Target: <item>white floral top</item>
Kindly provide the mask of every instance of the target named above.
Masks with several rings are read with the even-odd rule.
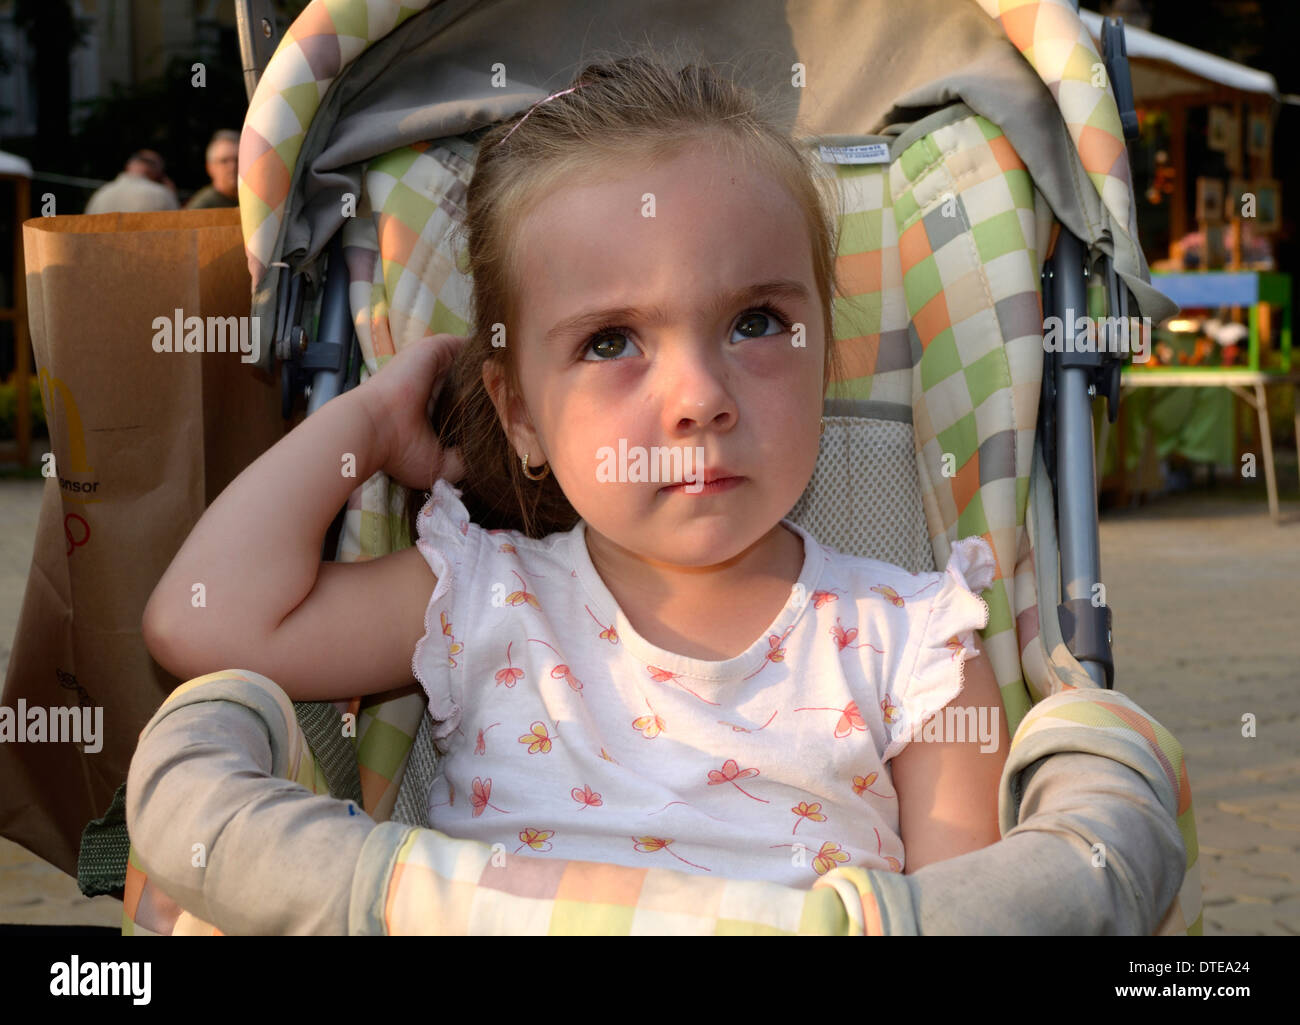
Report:
[[[841,863],[901,872],[905,859],[888,762],[962,689],[963,661],[977,653],[972,631],[987,625],[989,609],[976,592],[991,586],[995,561],[987,542],[975,536],[957,542],[945,571],[911,575],[899,567],[825,548],[799,526],[782,521],[804,541],[804,566],[787,606],[744,653],[724,661],[700,661],[656,647],[636,634],[590,561],[583,524],[540,540],[471,524],[457,488],[439,479],[418,520],[418,547],[437,577],[412,669],[428,695],[442,770],[429,795],[429,825],[449,835],[501,845],[512,854],[667,868],[726,877],[764,879],[804,888]]]

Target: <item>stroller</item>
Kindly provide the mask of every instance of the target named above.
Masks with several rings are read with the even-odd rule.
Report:
[[[1031,788],[1084,755],[1110,759],[1143,787],[1144,824],[1160,820],[1183,862],[1145,913],[1153,932],[1199,934],[1201,899],[1191,793],[1178,741],[1113,686],[1109,606],[1096,600],[1100,576],[1090,398],[1103,391],[1115,416],[1121,358],[1091,351],[1044,353],[1044,319],[1163,317],[1174,311],[1152,287],[1138,242],[1124,129],[1135,129],[1119,27],[1100,56],[1069,0],[886,3],[717,0],[704,15],[683,0],[610,4],[595,14],[578,0],[541,6],[520,0],[312,0],[276,47],[274,23],[249,2],[239,8],[247,74],[256,84],[240,148],[240,210],[268,366],[280,359],[286,415],[302,388],[313,411],[427,332],[467,332],[470,286],[446,243],[474,165],[477,133],[568,83],[590,47],[617,48],[624,38],[690,39],[707,61],[736,61],[758,91],[807,72],[799,118],[842,189],[838,274],[850,301],[836,302],[834,336],[847,371],[826,395],[826,430],[814,477],[790,516],[826,545],[921,572],[943,565],[956,538],[981,534],[998,562],[982,644],[989,653],[1014,738],[998,804],[1004,841],[955,861],[1016,874],[1010,832],[1032,829]],[[520,858],[496,867],[485,847],[422,828],[437,766],[422,692],[293,707],[271,681],[242,670],[190,680],[167,701],[142,734],[141,747],[167,718],[201,700],[217,736],[222,706],[254,711],[272,740],[259,769],[319,794],[312,843],[340,852],[317,859],[316,907],[297,920],[256,918],[257,905],[293,900],[266,883],[199,882],[162,866],[157,840],[169,819],[159,777],[137,758],[128,792],[134,842],[127,871],[123,931],[134,935],[255,931],[440,932],[499,927],[520,931],[722,930],[882,932],[1036,928],[1033,916],[999,919],[991,889],[982,912],[941,863],[908,878],[848,868],[832,871],[810,891],[717,879],[709,901],[665,881],[652,908],[641,877],[630,898],[613,900],[611,879],[636,873],[607,865],[599,886]],[[326,554],[343,562],[378,557],[411,544],[402,510],[405,491],[379,474],[354,492]],[[187,794],[189,805],[221,800],[216,784]],[[187,818],[185,847],[203,835],[203,823]],[[140,786],[154,811],[137,814]]]

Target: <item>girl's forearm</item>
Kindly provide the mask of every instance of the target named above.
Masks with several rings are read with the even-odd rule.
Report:
[[[169,651],[193,652],[235,666],[240,652],[268,637],[311,592],[317,580],[325,534],[338,511],[356,487],[382,468],[383,458],[374,424],[361,393],[352,390],[328,402],[245,469],[218,497],[194,528],[151,595],[144,617],[146,637],[165,638]]]

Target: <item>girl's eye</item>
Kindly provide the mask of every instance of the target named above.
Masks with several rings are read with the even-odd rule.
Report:
[[[587,341],[583,343],[583,359],[590,361],[613,361],[634,354],[638,351],[628,338],[624,330],[616,327],[607,327],[598,330],[588,337]]]
[[[767,306],[761,306],[745,312],[737,321],[734,330],[741,332],[743,337],[739,340],[757,338],[780,333],[789,329],[784,320],[774,308]]]
[[[638,354],[639,350],[630,340],[628,331],[621,327],[613,325],[600,328],[587,337],[582,346],[582,359],[588,361],[602,361],[609,362]],[[779,334],[789,330],[789,326],[779,311],[769,305],[762,305],[746,311],[739,317],[732,332],[741,332],[741,338],[732,338],[733,342]]]

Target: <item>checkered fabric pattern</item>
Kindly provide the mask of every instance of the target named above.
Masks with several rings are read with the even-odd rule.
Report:
[[[262,283],[276,251],[295,169],[307,130],[327,91],[341,71],[366,49],[415,14],[427,8],[434,0],[312,0],[287,30],[268,65],[251,100],[240,140],[238,195],[250,273],[255,291]]]
[[[509,859],[510,868],[497,867],[492,849],[481,843],[459,840],[429,829],[409,829],[376,888],[384,899],[373,904],[360,932],[384,935],[465,935],[479,933],[527,935],[884,935],[885,923],[867,870],[844,865],[820,876],[808,891],[757,881],[717,879],[674,872],[667,842],[647,837],[647,847],[658,851],[666,867],[648,868],[531,858]],[[370,883],[370,874],[362,867],[363,882]]]
[[[990,623],[983,636],[1014,733],[1036,700],[1091,683],[1060,650],[1048,650],[1039,630],[1041,568],[1035,564],[1033,511],[1027,508],[1042,365],[1040,270],[1052,218],[1016,153],[993,123],[963,108],[937,115],[932,129],[907,137],[889,165],[835,165],[843,197],[838,268],[845,297],[835,300],[834,332],[847,372],[828,394],[911,404],[925,514],[937,565],[945,564],[953,540],[978,533],[991,544],[999,569],[989,591]],[[473,169],[462,148],[449,142],[404,148],[369,163],[359,214],[344,230],[351,303],[368,377],[406,344],[431,331],[466,332],[469,290],[445,243]],[[277,252],[297,154],[320,98],[348,60],[428,4],[313,0],[285,38],[253,97],[240,146],[240,198],[250,268],[256,287]],[[1115,223],[1132,227],[1131,187],[1113,96],[1091,84],[1097,52],[1065,0],[979,0],[1053,90],[1088,175]],[[354,701],[365,808],[381,820],[390,812],[424,707],[422,694],[386,701]],[[377,557],[411,544],[401,515],[404,491],[379,474],[357,490],[350,500],[338,558],[345,562]],[[1188,932],[1199,933],[1200,887],[1188,885],[1176,917]],[[1189,880],[1197,860],[1190,791],[1178,817],[1188,842]],[[1127,725],[1145,738],[1160,726],[1144,715],[1131,717]],[[1180,748],[1170,768],[1186,787]],[[1055,599],[1049,595],[1042,614],[1055,616]]]
[[[1116,240],[1116,251],[1136,252],[1137,226],[1131,172],[1117,104],[1099,53],[1087,29],[1068,0],[976,0],[987,15],[997,20],[1011,43],[1017,47],[1051,91],[1086,172],[1113,222],[1112,228],[1125,236]]]

